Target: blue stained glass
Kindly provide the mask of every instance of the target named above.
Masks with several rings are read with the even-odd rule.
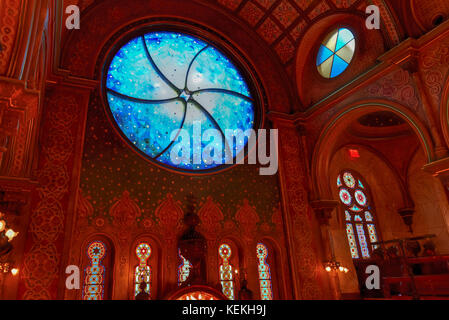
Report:
[[[317,65],[318,67],[320,65],[335,53],[323,45],[321,45],[318,53],[317,60]]]
[[[200,155],[211,141],[222,148],[222,159],[224,164],[226,143],[222,136],[218,139],[211,138],[208,142],[202,141],[198,146],[193,143],[193,125],[195,121],[201,124],[201,138],[207,129],[216,129],[224,133],[226,129],[247,131],[255,126],[255,106],[248,85],[243,76],[233,63],[215,47],[193,36],[172,32],[151,32],[135,38],[131,40],[120,48],[111,61],[105,81],[107,101],[112,114],[118,126],[129,142],[150,158],[159,163],[184,170],[205,170],[217,167],[222,163],[207,163],[202,158],[199,163],[193,163],[193,149],[190,150],[190,161],[178,164],[171,159],[170,154],[176,143],[182,140],[180,129],[184,129],[191,137],[191,145]],[[235,155],[243,149],[241,145],[237,144],[231,152]],[[175,141],[171,140],[173,132],[178,132]]]
[[[174,100],[170,102],[155,104],[143,103],[131,101],[118,97],[113,93],[108,93],[108,99],[111,110],[115,120],[121,129],[125,131],[129,140],[147,155],[152,158],[160,154],[170,143],[170,133],[174,130],[179,129],[182,123],[184,112],[184,103],[180,100]]]
[[[160,100],[161,99],[168,99],[177,97],[177,93],[166,83],[163,80],[154,69],[147,57],[143,40],[139,37],[130,41],[117,52],[110,65],[107,77],[107,88],[114,91],[134,98]]]
[[[333,78],[341,74],[349,65],[354,55],[355,49],[355,41],[354,36],[350,30],[342,27],[341,29],[335,30],[327,36],[320,46],[317,57],[316,65],[320,74],[325,78]]]
[[[148,47],[148,50],[154,62],[161,72],[170,81],[178,88],[184,88],[186,76],[190,63],[201,50],[207,46],[206,43],[196,38],[177,33],[163,33],[150,33],[145,35],[145,40]]]
[[[336,47],[335,51],[337,51],[343,47],[354,38],[352,32],[345,28],[343,28],[339,30]]]
[[[228,91],[236,92],[248,97],[251,95],[245,81],[233,64],[215,48],[211,47],[208,47],[201,51],[193,62],[188,76],[187,85],[188,90],[192,91],[197,90],[214,89],[230,90]]]
[[[340,74],[347,68],[348,64],[349,63],[347,63],[337,55],[334,55],[334,60],[331,74],[331,78],[338,76]]]

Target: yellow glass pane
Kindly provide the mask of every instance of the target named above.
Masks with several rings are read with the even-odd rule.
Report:
[[[336,30],[328,36],[323,42],[323,45],[330,49],[331,51],[335,52],[336,44],[337,42],[338,30]]]
[[[353,57],[355,49],[355,41],[354,39],[351,41],[346,45],[338,51],[336,53],[337,55],[349,64],[351,61]]]
[[[333,55],[325,61],[319,66],[318,65],[318,70],[321,75],[326,78],[330,78],[330,75],[332,70],[332,66],[334,58],[334,55]]]

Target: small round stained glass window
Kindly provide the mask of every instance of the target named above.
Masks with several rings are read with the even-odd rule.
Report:
[[[336,77],[346,70],[353,58],[355,50],[355,39],[353,34],[348,28],[340,28],[332,32],[325,38],[320,47],[318,52],[316,64],[319,72],[324,78],[332,78]]]
[[[121,134],[134,149],[158,165],[187,172],[200,172],[209,171],[230,163],[235,163],[234,158],[246,149],[247,139],[234,144],[235,136],[226,135],[227,130],[231,132],[243,132],[255,128],[256,117],[255,110],[256,103],[247,80],[239,68],[224,52],[205,40],[184,33],[163,31],[145,33],[130,40],[117,50],[107,66],[104,84],[106,98],[110,113]]]

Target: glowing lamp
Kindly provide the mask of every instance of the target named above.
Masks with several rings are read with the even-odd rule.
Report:
[[[8,229],[5,234],[6,236],[7,238],[8,236],[9,242],[13,240],[18,234],[18,232],[14,232],[12,229]]]
[[[11,274],[14,276],[16,276],[18,274],[19,270],[20,269],[14,268],[11,270]]]
[[[0,220],[0,232],[3,232],[6,226],[6,222],[4,220]]]
[[[331,267],[328,266],[324,269],[328,272],[332,271],[331,270]]]

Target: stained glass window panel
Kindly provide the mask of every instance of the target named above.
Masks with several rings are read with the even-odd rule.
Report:
[[[271,275],[270,267],[267,262],[268,252],[268,248],[262,243],[257,243],[256,250],[258,261],[259,282],[260,290],[261,300],[272,300],[273,298],[272,290]]]
[[[365,220],[369,222],[372,222],[373,220],[373,218],[370,212],[368,211],[366,211],[365,214]]]
[[[340,200],[346,205],[350,205],[352,201],[352,198],[349,192],[345,189],[341,189],[340,192]]]
[[[365,232],[363,227],[361,224],[357,224],[356,227],[358,237],[359,241],[360,248],[362,253],[362,257],[367,258],[371,257],[370,256],[367,243],[366,240]]]
[[[351,221],[351,215],[346,209],[345,211],[345,215],[346,221]]]
[[[350,188],[353,188],[355,185],[355,180],[354,176],[350,173],[349,172],[345,172],[343,175],[343,179],[346,186]]]
[[[151,160],[163,166],[198,172],[215,168],[225,163],[225,148],[230,145],[228,141],[224,141],[224,134],[215,142],[223,152],[217,156],[218,163],[200,158],[198,163],[194,163],[192,147],[189,155],[174,157],[170,156],[175,144],[182,141],[181,128],[189,132],[190,145],[194,146],[193,139],[194,135],[193,126],[195,122],[201,125],[199,134],[200,140],[207,129],[215,129],[222,133],[227,129],[244,131],[255,128],[255,101],[250,91],[248,83],[238,68],[224,53],[205,41],[190,35],[174,32],[151,32],[130,40],[120,48],[112,59],[108,68],[105,82],[107,102],[113,117],[121,132],[133,147],[137,149]],[[244,150],[245,144],[232,144],[234,148],[230,150],[234,157]],[[194,150],[200,155],[208,144],[203,142]]]
[[[178,267],[178,284],[179,286],[184,282],[186,281],[190,274],[190,270],[192,267],[191,263],[187,259],[182,256],[180,249],[178,249],[178,256],[180,260],[180,264]]]
[[[352,224],[348,223],[346,226],[347,235],[350,248],[350,250],[352,258],[356,259],[359,258],[358,250],[354,233],[353,226]]]
[[[373,249],[378,247],[371,244],[379,241],[376,229],[374,210],[370,202],[370,197],[369,188],[361,179],[361,178],[356,172],[344,171],[338,176],[337,183],[337,187],[339,191],[339,197],[344,209],[346,223],[346,230],[352,258],[357,259],[361,258],[365,259],[370,257]],[[340,179],[342,176],[342,182]]]
[[[373,243],[378,241],[377,238],[375,226],[372,224],[367,224],[368,232],[369,232],[370,242]]]
[[[338,187],[342,186],[342,184],[341,179],[340,174],[337,179],[337,185]]]
[[[140,286],[141,282],[145,282],[146,284],[145,292],[150,295],[151,285],[151,269],[149,265],[146,264],[148,260],[151,255],[151,248],[149,244],[145,243],[140,243],[136,248],[136,255],[139,260],[139,265],[135,267],[134,282],[134,293],[136,297],[141,291]]]
[[[106,254],[106,247],[104,243],[100,241],[93,241],[89,246],[87,250],[87,255],[90,261],[90,266],[85,268],[85,272],[83,292],[83,300],[103,300],[104,296],[104,288],[105,274],[106,270],[102,262]]]
[[[335,30],[324,39],[318,51],[316,63],[318,71],[325,78],[332,78],[336,77],[346,70],[353,58],[355,50],[355,41],[353,33],[349,29],[343,28]]]
[[[219,270],[222,289],[223,294],[231,300],[234,300],[235,297],[234,292],[234,279],[233,268],[229,261],[231,257],[232,253],[231,247],[227,244],[222,244],[219,248],[219,254],[221,258],[220,270]]]

